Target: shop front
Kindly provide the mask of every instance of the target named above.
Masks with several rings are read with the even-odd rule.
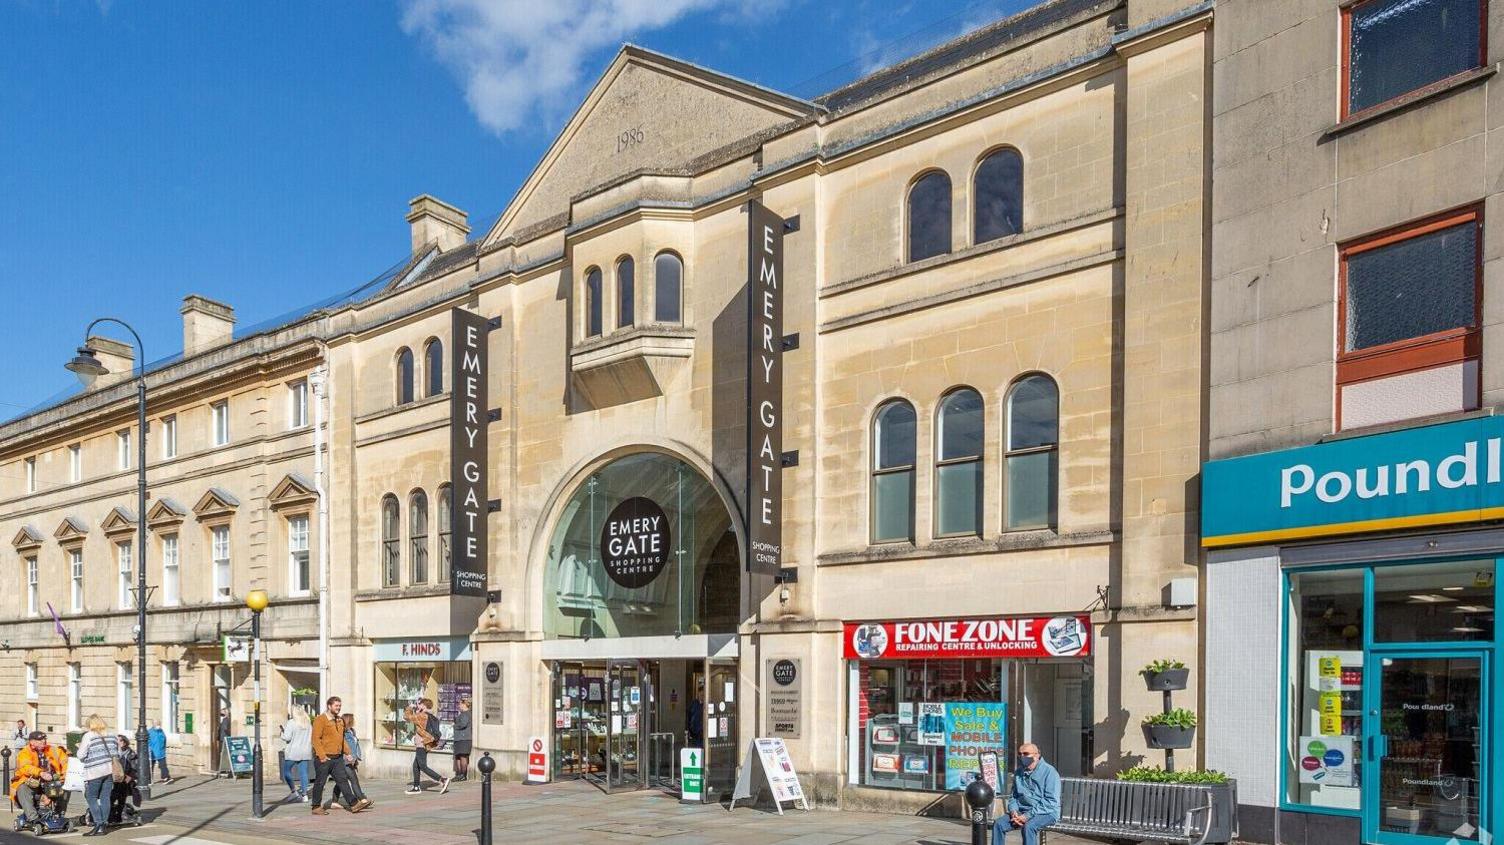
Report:
[[[700,471],[673,455],[642,451],[612,460],[589,473],[562,504],[547,550],[543,655],[550,682],[552,717],[552,777],[585,779],[607,791],[675,787],[680,748],[701,748],[706,756],[706,800],[714,800],[734,784],[737,753],[736,683],[739,649],[736,627],[743,601],[740,542],[723,496]]]
[[[373,640],[375,720],[374,742],[379,748],[395,750],[415,750],[415,726],[403,717],[404,709],[420,699],[432,700],[440,722],[445,751],[450,744],[460,701],[471,698],[473,693],[471,646],[467,637],[427,639]]]
[[[847,622],[843,635],[849,697],[847,713],[848,783],[853,786],[931,792],[963,790],[978,770],[980,754],[994,751],[1005,771],[1018,744],[1032,741],[1066,777],[1089,772],[1091,748],[1093,631],[1089,615],[1062,615],[1050,617],[1006,617]]]
[[[1500,641],[1495,619],[1500,561],[1504,554],[1502,459],[1504,421],[1489,417],[1330,441],[1304,448],[1211,462],[1205,470],[1204,543],[1208,546],[1207,763],[1237,777],[1246,807],[1244,836],[1260,841],[1396,843],[1488,842],[1501,796],[1495,726],[1504,704],[1497,663]],[[1247,741],[1263,729],[1277,742]]]

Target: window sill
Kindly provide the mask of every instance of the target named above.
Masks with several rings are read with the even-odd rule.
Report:
[[[372,590],[360,591],[355,594],[355,601],[360,602],[385,601],[389,600],[434,597],[448,597],[452,595],[451,587],[447,584],[432,584],[428,585],[392,586]]]
[[[1321,139],[1325,140],[1337,137],[1394,113],[1488,79],[1497,72],[1497,65],[1489,65],[1454,75],[1355,113],[1351,114],[1322,133]]]
[[[446,391],[439,394],[414,400],[410,402],[385,408],[356,417],[354,422],[361,424],[415,409],[425,407],[447,401],[450,397],[450,391]]]
[[[1062,534],[1052,530],[1010,532],[990,539],[974,538],[938,539],[923,545],[908,543],[875,544],[862,549],[822,554],[816,559],[819,566],[834,566],[908,560],[958,557],[1037,549],[1105,545],[1116,542],[1119,538],[1118,533],[1110,530],[1090,531]]]

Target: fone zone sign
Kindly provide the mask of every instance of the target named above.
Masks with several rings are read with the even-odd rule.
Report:
[[[784,220],[756,201],[749,201],[748,284],[749,306],[748,365],[748,556],[748,571],[776,575],[781,567],[781,510],[782,432],[783,244]]]

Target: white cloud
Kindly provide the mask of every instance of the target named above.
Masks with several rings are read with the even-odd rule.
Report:
[[[596,52],[669,25],[691,13],[711,9],[727,10],[741,5],[735,0],[486,0],[403,0],[402,29],[419,38],[461,82],[470,108],[484,127],[499,134],[543,120],[551,125],[574,108],[583,76],[598,71]]]

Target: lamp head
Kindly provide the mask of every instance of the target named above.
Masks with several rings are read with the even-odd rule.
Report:
[[[94,349],[88,346],[82,346],[77,349],[77,354],[64,367],[75,374],[85,388],[90,388],[99,376],[107,374],[108,370],[97,357]]]
[[[269,597],[265,590],[257,589],[248,593],[246,597],[246,604],[249,609],[258,614],[265,610],[269,603]]]

